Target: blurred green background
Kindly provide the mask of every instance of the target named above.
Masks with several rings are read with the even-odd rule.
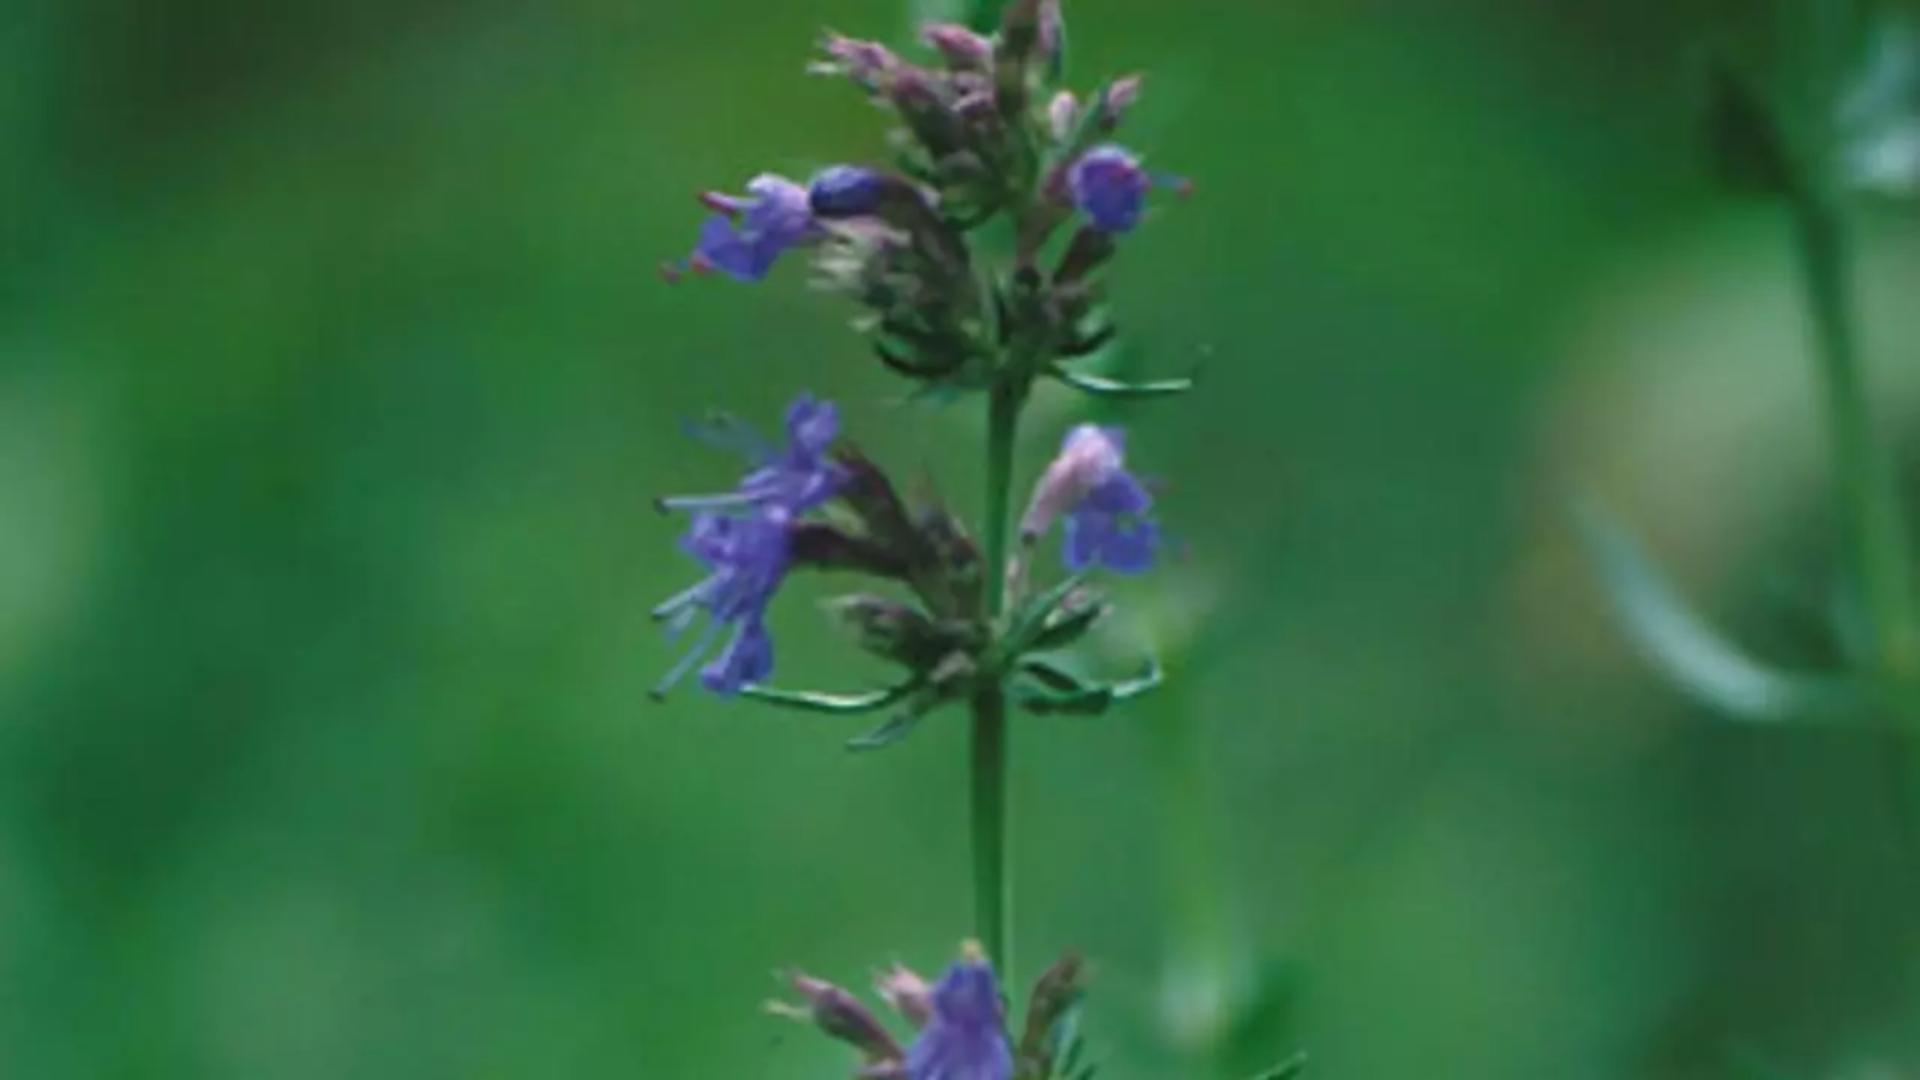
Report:
[[[846,88],[799,73],[819,27],[903,40],[899,1],[3,0],[0,37],[0,1075],[12,1077],[833,1077],[847,1074],[840,1048],[758,1011],[788,965],[853,983],[890,958],[937,968],[968,929],[963,723],[946,714],[885,756],[845,755],[851,727],[682,694],[656,707],[646,692],[671,659],[646,610],[690,577],[651,495],[726,485],[737,463],[685,441],[680,422],[720,405],[768,426],[798,388],[835,396],[870,453],[972,505],[978,495],[979,410],[910,406],[793,265],[759,288],[655,277],[693,239],[696,190],[881,153],[880,118]],[[1698,165],[1695,118],[1703,51],[1757,21],[1737,2],[1073,2],[1077,79],[1145,67],[1153,79],[1128,140],[1200,185],[1127,244],[1115,299],[1143,373],[1208,365],[1200,393],[1123,415],[1186,554],[1127,593],[1110,663],[1144,640],[1167,655],[1174,687],[1105,721],[1022,722],[1015,741],[1020,980],[1068,945],[1096,960],[1091,1036],[1111,1079],[1242,1077],[1300,1047],[1322,1077],[1868,1077],[1920,1075],[1914,892],[1899,860],[1881,738],[1719,725],[1657,683],[1623,644],[1569,534],[1568,501],[1596,491],[1636,525],[1690,593],[1767,655],[1814,661],[1832,561],[1823,449],[1785,229],[1776,210],[1721,198]],[[1873,378],[1889,421],[1914,417],[1920,219],[1879,211],[1861,238]],[[811,601],[833,583],[799,582],[778,605],[783,681],[855,687],[875,673],[822,627]],[[1027,430],[1029,474],[1069,423],[1104,412],[1049,396]]]

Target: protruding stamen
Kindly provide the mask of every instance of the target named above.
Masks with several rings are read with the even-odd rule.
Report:
[[[671,690],[693,670],[703,655],[710,651],[723,628],[723,624],[716,622],[711,624],[699,640],[649,692],[649,696],[656,702],[663,701]]]
[[[752,505],[759,500],[756,495],[748,492],[732,492],[713,495],[656,497],[654,501],[657,508],[663,512],[680,512],[710,510],[737,509]]]

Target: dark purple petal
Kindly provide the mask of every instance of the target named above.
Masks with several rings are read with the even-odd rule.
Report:
[[[751,282],[763,279],[772,265],[746,238],[733,219],[723,214],[714,214],[703,223],[699,240],[694,251],[693,262],[696,267],[718,270],[738,280]]]
[[[964,960],[951,966],[934,989],[934,1002],[937,1015],[947,1024],[994,1030],[1000,1027],[1002,1007],[996,981],[991,967],[980,961]]]
[[[840,164],[824,170],[814,177],[809,188],[810,209],[814,215],[829,219],[874,215],[885,196],[889,182],[884,175],[867,168]]]
[[[1068,175],[1069,188],[1075,205],[1090,218],[1096,228],[1109,233],[1125,233],[1136,227],[1144,213],[1145,199],[1154,183],[1132,154],[1118,147],[1104,146],[1092,149],[1075,162]]]
[[[1160,530],[1156,523],[1142,518],[1129,521],[1123,520],[1108,534],[1100,557],[1106,568],[1121,574],[1141,574],[1153,569],[1160,540]]]
[[[833,402],[820,400],[809,394],[803,394],[790,405],[786,417],[786,429],[791,445],[790,454],[803,454],[816,458],[825,453],[838,436],[839,418],[837,406]]]
[[[744,687],[763,681],[773,670],[773,646],[762,619],[755,616],[741,626],[721,656],[701,671],[701,682],[710,690],[721,695],[733,695]]]
[[[933,990],[933,1017],[909,1052],[906,1071],[910,1080],[1011,1080],[1013,1064],[1010,1046],[1004,1028],[1003,1008],[992,970],[983,960],[968,958],[954,964]]]
[[[694,267],[715,269],[744,282],[762,281],[784,251],[817,238],[821,233],[810,209],[806,189],[783,177],[765,173],[749,183],[747,197],[708,194],[704,200],[721,211],[704,221],[691,261]]]
[[[1125,472],[1119,472],[1094,488],[1088,493],[1084,505],[1104,513],[1113,514],[1143,514],[1152,507],[1152,496],[1137,479]]]
[[[1072,514],[1067,518],[1064,529],[1063,559],[1068,568],[1075,573],[1086,571],[1098,565],[1100,552],[1106,540],[1105,532],[1111,520],[1103,515]]]
[[[1152,568],[1160,541],[1160,527],[1150,519],[1130,514],[1111,514],[1084,507],[1067,517],[1063,558],[1070,569],[1078,573],[1099,566],[1122,574],[1139,574]]]

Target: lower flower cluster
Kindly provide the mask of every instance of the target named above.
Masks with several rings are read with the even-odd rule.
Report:
[[[771,1003],[770,1012],[811,1022],[827,1034],[858,1050],[863,1061],[852,1075],[861,1080],[1047,1080],[1091,1075],[1091,1067],[1079,1064],[1080,1042],[1074,1028],[1081,994],[1082,964],[1070,954],[1048,969],[1033,989],[1029,1011],[1017,1044],[1010,1035],[1004,1003],[994,971],[976,944],[969,943],[937,982],[930,984],[911,970],[897,965],[876,978],[876,991],[916,1034],[904,1045],[856,995],[840,987],[803,974],[790,975],[789,984],[807,1004]]]

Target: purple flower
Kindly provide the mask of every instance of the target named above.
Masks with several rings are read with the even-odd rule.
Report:
[[[810,211],[807,188],[779,175],[763,174],[749,182],[745,197],[713,192],[702,195],[702,201],[716,212],[704,222],[694,252],[681,266],[668,268],[671,273],[685,269],[721,271],[737,280],[751,282],[763,279],[784,251],[819,238],[820,230]]]
[[[773,646],[764,624],[766,610],[791,564],[791,530],[795,518],[833,498],[845,481],[845,470],[828,455],[839,428],[836,406],[803,394],[790,405],[786,416],[787,446],[772,448],[739,424],[715,427],[711,438],[730,441],[756,461],[733,493],[659,500],[663,509],[695,512],[680,547],[707,568],[708,577],[654,609],[653,617],[666,623],[676,638],[690,628],[703,612],[709,617],[708,629],[655,690],[663,695],[711,650],[729,626],[733,635],[719,655],[701,671],[701,682],[716,693],[729,694],[766,678],[773,668]]]
[[[1011,1080],[1012,1056],[1004,1025],[1004,1011],[992,968],[973,948],[947,971],[932,990],[932,1018],[908,1053],[907,1080]]]
[[[821,218],[830,219],[873,215],[886,195],[889,185],[888,178],[873,170],[853,165],[838,165],[823,170],[812,179],[809,188],[811,212]]]
[[[1090,150],[1079,158],[1067,172],[1068,191],[1075,206],[1088,216],[1096,228],[1108,233],[1125,233],[1136,227],[1144,213],[1146,196],[1156,185],[1186,191],[1190,185],[1178,178],[1155,176],[1146,172],[1135,155],[1116,145],[1104,145]]]
[[[682,634],[705,612],[709,617],[708,629],[655,689],[656,696],[664,695],[701,659],[710,653],[721,634],[731,626],[733,636],[718,656],[700,671],[703,686],[725,696],[765,679],[773,670],[773,647],[764,622],[767,607],[785,577],[790,562],[789,515],[778,505],[761,512],[737,517],[713,512],[697,514],[681,542],[682,549],[709,569],[708,577],[654,609],[653,617],[667,623],[673,637]]]
[[[1124,468],[1124,434],[1117,429],[1082,424],[1067,435],[1060,453],[1038,481],[1020,530],[1026,543],[1037,542],[1060,516],[1066,517],[1064,559],[1069,568],[1077,572],[1098,566],[1133,575],[1151,569],[1160,541],[1159,525],[1151,519],[1152,493]]]
[[[661,498],[659,505],[666,510],[742,510],[757,507],[782,507],[791,518],[830,501],[844,481],[844,470],[829,454],[839,428],[837,405],[803,393],[790,404],[785,419],[786,447],[772,447],[743,425],[725,420],[701,433],[708,439],[742,452],[756,462],[734,491],[716,495]]]

